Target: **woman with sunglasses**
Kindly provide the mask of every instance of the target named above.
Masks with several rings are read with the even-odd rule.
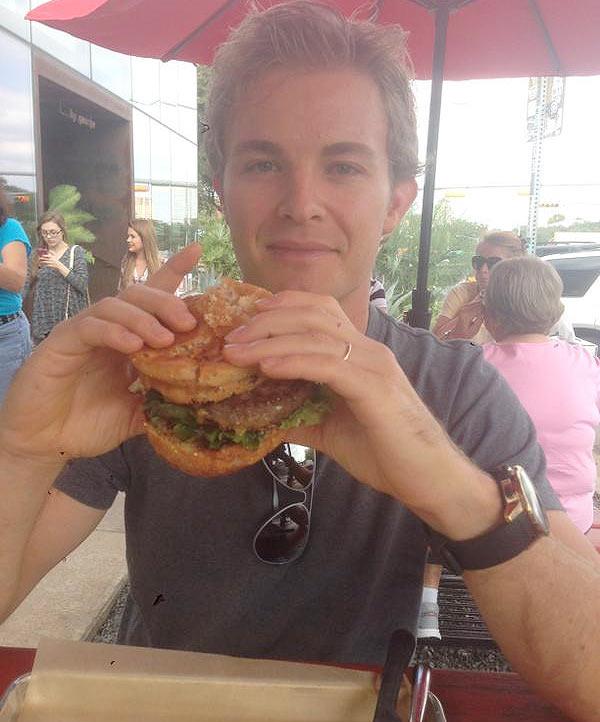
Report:
[[[31,266],[30,293],[32,297],[31,325],[34,344],[39,344],[52,330],[60,322],[75,315],[88,306],[88,270],[84,252],[80,245],[69,246],[64,218],[58,213],[49,210],[41,217],[37,227],[39,245]]]
[[[441,312],[432,329],[434,334],[443,340],[458,339],[467,339],[479,345],[493,340],[484,324],[482,300],[485,294],[491,270],[496,263],[502,260],[525,255],[524,242],[515,233],[507,231],[494,231],[485,234],[476,247],[472,262],[475,280],[461,282],[449,291],[443,303]]]

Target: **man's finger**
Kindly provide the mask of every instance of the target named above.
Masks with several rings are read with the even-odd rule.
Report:
[[[185,276],[188,273],[193,269],[201,257],[202,251],[202,245],[194,243],[188,246],[173,256],[156,272],[149,279],[145,285],[172,293],[174,293]]]

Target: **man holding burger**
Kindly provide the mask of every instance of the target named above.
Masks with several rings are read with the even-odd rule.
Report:
[[[392,630],[416,625],[427,546],[437,548],[463,575],[490,629],[511,663],[540,693],[578,720],[600,719],[597,697],[597,651],[600,647],[600,566],[593,549],[562,512],[544,477],[544,462],[530,422],[505,384],[471,344],[438,342],[429,332],[406,328],[369,306],[369,282],[380,239],[394,228],[415,198],[417,165],[415,121],[401,30],[348,21],[324,6],[298,1],[249,16],[218,53],[210,104],[208,153],[244,279],[275,294],[257,302],[253,314],[223,337],[222,360],[274,380],[302,380],[329,387],[334,408],[318,425],[290,429],[285,439],[316,448],[314,475],[298,489],[289,482],[278,494],[301,545],[271,559],[262,540],[270,518],[282,516],[273,499],[274,463],[262,461],[235,473],[209,479],[175,470],[153,452],[143,434],[141,401],[127,390],[132,380],[128,357],[146,346],[159,352],[203,324],[173,292],[199,256],[194,246],[172,258],[145,286],[133,287],[57,327],[20,371],[2,409],[0,432],[0,607],[6,616],[40,578],[93,530],[119,489],[126,492],[127,549],[131,590],[120,640],[129,643],[249,656],[333,662],[382,663]]]

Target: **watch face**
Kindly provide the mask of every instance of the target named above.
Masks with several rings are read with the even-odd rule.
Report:
[[[512,468],[519,479],[522,495],[522,501],[526,511],[529,515],[532,522],[542,533],[549,534],[549,527],[546,513],[539,500],[535,486],[523,468],[517,465]]]

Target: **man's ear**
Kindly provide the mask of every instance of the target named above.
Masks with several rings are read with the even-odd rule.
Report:
[[[414,179],[398,182],[392,189],[388,209],[383,228],[383,234],[388,234],[392,232],[407,212],[414,201],[417,193],[417,185]]]

